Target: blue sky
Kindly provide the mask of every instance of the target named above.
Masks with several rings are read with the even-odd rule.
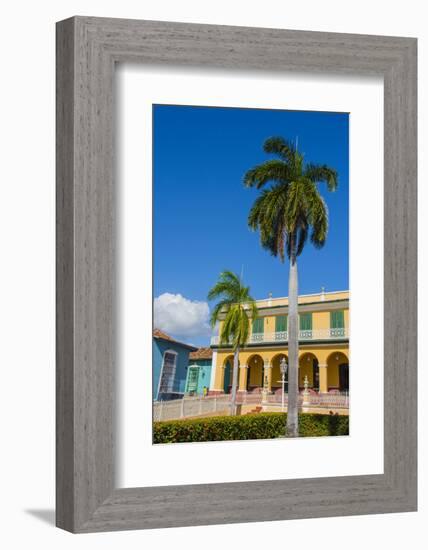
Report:
[[[329,193],[323,184],[320,190],[329,207],[330,224],[327,242],[323,249],[316,251],[309,241],[299,259],[299,293],[318,292],[323,285],[327,291],[348,289],[349,191],[349,116],[344,113],[153,105],[154,273],[155,321],[176,336],[201,346],[208,343],[206,295],[222,270],[230,269],[238,273],[243,269],[245,284],[250,285],[252,295],[257,299],[266,298],[271,291],[274,297],[288,295],[288,262],[282,263],[260,247],[258,234],[247,229],[247,215],[259,191],[243,187],[243,175],[251,167],[272,157],[263,152],[262,146],[265,139],[277,135],[294,140],[298,137],[298,147],[307,162],[324,163],[336,168],[339,175],[339,187],[335,193]],[[162,294],[164,299],[155,301]]]

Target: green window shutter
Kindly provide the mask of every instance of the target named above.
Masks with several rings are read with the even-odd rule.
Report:
[[[286,315],[279,315],[281,316],[276,316],[275,321],[275,332],[286,332],[287,330],[287,319],[288,319]]]
[[[187,384],[186,392],[188,393],[197,391],[198,382],[199,374],[199,368],[196,366],[190,366],[189,368]]]
[[[302,313],[304,314],[300,314],[299,318],[300,330],[309,331],[313,330],[312,329],[312,313]]]
[[[252,333],[255,334],[263,334],[264,330],[264,318],[258,318],[254,320],[253,319],[252,328]]]
[[[332,337],[340,337],[345,335],[344,326],[344,310],[338,311],[330,311],[330,333]]]
[[[330,324],[331,328],[344,328],[344,311],[332,311],[330,314]]]

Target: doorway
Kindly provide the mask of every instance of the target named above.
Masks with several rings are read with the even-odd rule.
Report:
[[[340,364],[339,367],[339,390],[342,391],[349,391],[349,364]]]
[[[228,360],[225,365],[224,370],[224,386],[223,384],[224,393],[227,394],[230,392],[230,384],[231,372],[230,361]]]
[[[313,363],[313,388],[315,391],[319,391],[319,366],[318,359],[314,358]]]

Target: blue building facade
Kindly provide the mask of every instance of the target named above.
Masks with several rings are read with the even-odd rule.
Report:
[[[204,395],[208,393],[210,385],[212,362],[212,352],[211,348],[199,348],[198,350],[194,351],[189,354],[189,366],[187,372],[186,384],[185,389],[185,393],[189,395]]]
[[[153,362],[153,383],[152,392],[153,400],[169,400],[183,397],[185,391],[187,375],[189,363],[189,354],[197,348],[175,340],[171,337],[158,329],[153,330],[152,358]]]

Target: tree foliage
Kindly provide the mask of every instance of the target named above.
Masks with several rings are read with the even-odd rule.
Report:
[[[248,218],[248,225],[253,230],[259,230],[261,243],[270,253],[284,261],[286,255],[290,258],[300,256],[309,237],[315,247],[320,248],[325,244],[328,230],[328,208],[320,193],[318,184],[325,182],[329,191],[335,191],[338,184],[337,172],[331,167],[304,162],[304,155],[298,151],[294,143],[281,137],[271,137],[264,142],[264,152],[275,155],[279,158],[268,160],[246,172],[244,179],[245,186],[263,189],[251,208]],[[270,187],[263,187],[270,182]]]
[[[240,277],[231,271],[226,270],[221,273],[218,281],[211,289],[208,294],[208,300],[219,300],[214,307],[212,311],[210,320],[212,328],[221,320],[223,321],[220,333],[220,344],[232,343],[234,350],[245,345],[248,340],[250,330],[249,325],[249,319],[254,320],[257,316],[257,309],[255,301],[251,296],[249,287],[243,285]]]

